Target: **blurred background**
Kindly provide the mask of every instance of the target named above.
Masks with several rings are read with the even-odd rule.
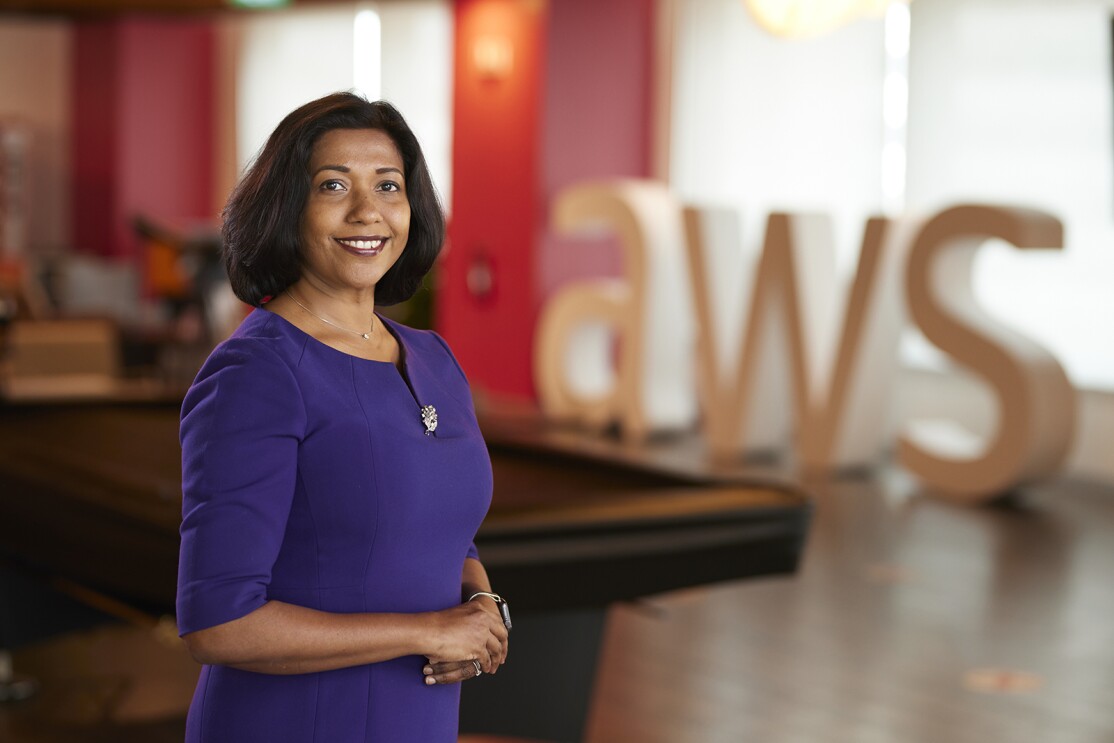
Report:
[[[1114,303],[1106,287],[1114,271],[1110,3],[1097,0],[926,0],[914,3],[615,0],[608,2],[302,2],[277,4],[208,0],[44,2],[4,1],[0,25],[0,117],[4,146],[2,274],[7,286],[25,276],[33,312],[102,314],[116,320],[129,340],[127,363],[150,361],[166,332],[205,344],[228,333],[242,311],[223,285],[215,255],[219,211],[233,183],[280,118],[302,102],[334,90],[351,89],[395,102],[418,131],[450,216],[450,246],[412,321],[434,325],[449,338],[478,389],[532,398],[530,352],[538,310],[560,286],[579,279],[622,274],[621,253],[612,241],[562,238],[549,227],[549,205],[561,188],[592,179],[631,177],[663,180],[683,203],[737,209],[746,253],[756,255],[770,211],[821,211],[832,217],[842,283],[850,282],[866,218],[873,215],[930,214],[957,201],[1030,206],[1055,214],[1065,224],[1064,250],[1021,253],[997,244],[980,251],[975,276],[977,296],[989,313],[1040,342],[1064,365],[1084,402],[1071,467],[1114,477],[1101,443],[1114,432],[1114,348],[1101,331]],[[944,401],[976,432],[993,428],[993,406],[910,328],[904,332],[897,418],[903,419]],[[199,355],[163,350],[164,373],[188,380]],[[3,313],[18,311],[9,288]]]
[[[1064,654],[1031,658],[985,684],[1052,689],[1042,701],[967,707],[972,678],[941,707],[910,702],[906,721],[771,723],[756,741],[968,740],[957,728],[931,728],[924,719],[969,714],[969,734],[1011,741],[1114,741],[1114,675],[1109,648],[1090,668],[1088,692],[1062,685],[1068,665],[1110,638],[1097,625],[1114,600],[1092,573],[1110,556],[1114,483],[1114,347],[1110,327],[1114,312],[1114,0],[380,0],[374,3],[314,0],[0,0],[0,354],[0,375],[8,400],[94,396],[173,397],[187,384],[213,345],[232,331],[248,309],[231,296],[219,259],[219,213],[231,188],[281,117],[303,102],[340,89],[395,102],[420,138],[449,217],[449,243],[418,297],[391,311],[408,323],[436,328],[450,343],[479,395],[533,405],[537,400],[532,363],[537,321],[548,299],[574,281],[624,275],[623,253],[615,237],[569,237],[552,228],[549,211],[558,192],[581,182],[619,178],[654,179],[686,204],[737,210],[744,263],[757,260],[770,212],[823,212],[832,217],[840,287],[850,284],[868,217],[930,215],[955,203],[1017,205],[1050,212],[1065,226],[1061,251],[1019,251],[996,241],[979,250],[974,273],[976,296],[989,315],[1040,343],[1062,364],[1078,394],[1076,433],[1062,480],[1030,497],[1075,502],[1067,514],[963,511],[930,501],[899,467],[886,463],[857,486],[837,477],[805,482],[819,500],[814,548],[836,551],[806,555],[802,586],[846,580],[916,592],[916,572],[897,559],[958,530],[1007,529],[1000,541],[971,548],[1021,560],[1022,606],[1042,606],[1011,642],[1013,648],[1084,636]],[[889,428],[928,414],[954,419],[979,436],[995,432],[994,396],[905,323]],[[631,696],[616,669],[672,631],[659,621],[660,632],[601,669],[599,693],[631,715],[591,717],[592,740],[742,740],[746,729],[732,699],[710,710],[684,705],[655,727],[638,728],[638,720],[671,707]],[[654,609],[690,623],[702,605],[715,617],[770,610],[768,633],[796,606],[833,607],[825,588],[806,595],[799,586],[776,596],[714,594],[708,603],[687,596]],[[41,602],[32,624],[86,626],[86,604],[15,577],[11,594]],[[822,519],[836,498],[878,498],[865,510],[871,536],[856,536]],[[993,604],[971,599],[963,636],[974,646],[995,620]],[[1060,604],[1044,604],[1022,587],[1057,566]],[[836,703],[806,689],[757,708]],[[837,622],[919,633],[891,604],[893,625],[840,616]],[[847,538],[880,550],[834,568]],[[629,638],[648,631],[644,612],[611,623]],[[959,669],[1010,662],[975,651],[955,661]],[[0,734],[29,727],[0,711]],[[17,646],[57,632],[17,630]],[[743,319],[727,315],[724,337],[737,337]],[[69,726],[41,740],[82,740]],[[986,600],[1005,588],[983,574]],[[769,675],[777,663],[756,656],[748,660]],[[954,568],[934,562],[941,581]],[[794,627],[816,629],[816,614]]]

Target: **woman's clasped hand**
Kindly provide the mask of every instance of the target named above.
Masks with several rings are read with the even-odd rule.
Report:
[[[482,673],[494,674],[506,660],[508,645],[508,631],[490,599],[477,599],[430,615],[435,623],[433,637],[438,646],[427,656],[429,662],[424,667],[425,683],[429,685],[458,683],[478,676]]]

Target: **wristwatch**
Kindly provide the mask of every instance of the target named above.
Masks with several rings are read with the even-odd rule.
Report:
[[[512,628],[512,622],[508,603],[499,595],[491,592],[481,591],[474,594],[467,599],[470,601],[480,596],[485,596],[491,599],[496,603],[503,621],[504,625],[509,632]]]

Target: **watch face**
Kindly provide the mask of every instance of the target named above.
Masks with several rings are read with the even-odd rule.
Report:
[[[504,624],[508,631],[512,629],[512,622],[508,603],[500,595],[490,592],[483,591],[473,594],[468,600],[470,601],[479,596],[486,596],[490,598],[497,604]]]

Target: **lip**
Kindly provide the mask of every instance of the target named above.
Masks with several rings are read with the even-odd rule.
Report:
[[[377,255],[381,253],[385,247],[388,239],[386,236],[378,235],[373,236],[353,236],[340,238],[334,237],[334,241],[346,251],[354,255],[362,257],[368,257]]]

